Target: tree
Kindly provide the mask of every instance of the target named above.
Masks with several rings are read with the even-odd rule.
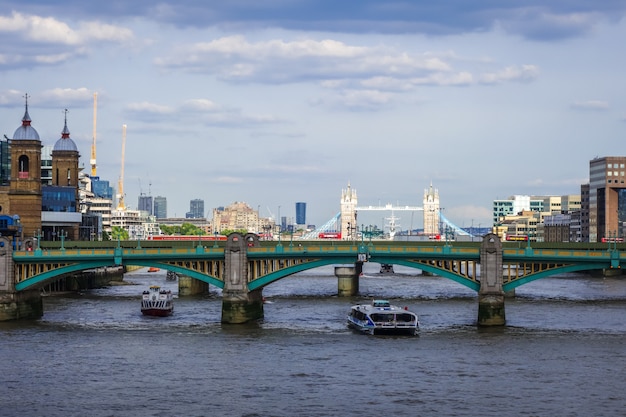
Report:
[[[167,235],[193,235],[197,236],[206,234],[202,229],[190,223],[184,223],[181,225],[172,225],[174,226],[161,225],[159,226],[162,232]]]
[[[128,240],[129,238],[129,234],[127,230],[119,226],[114,226],[111,232],[111,236],[112,240],[121,240],[119,241]]]

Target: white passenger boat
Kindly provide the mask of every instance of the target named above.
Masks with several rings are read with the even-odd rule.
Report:
[[[406,307],[402,308],[392,305],[386,300],[374,300],[369,304],[361,304],[352,306],[347,319],[348,325],[351,328],[364,333],[376,335],[381,334],[400,334],[415,335],[419,328],[418,317],[415,313],[409,311]]]
[[[141,311],[143,315],[154,316],[170,316],[173,312],[173,295],[171,291],[162,289],[160,286],[154,285],[149,287],[149,289],[143,292],[141,304]]]

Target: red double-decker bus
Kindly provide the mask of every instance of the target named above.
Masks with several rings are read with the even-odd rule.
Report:
[[[506,235],[506,240],[509,241],[528,241],[528,236],[526,235]]]
[[[341,239],[341,232],[321,232],[318,234],[318,238],[323,239]]]

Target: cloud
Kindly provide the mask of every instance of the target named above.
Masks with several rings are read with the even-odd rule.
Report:
[[[451,66],[437,57],[428,57],[395,52],[391,48],[354,46],[335,40],[315,40],[311,39],[287,41],[277,39],[259,42],[249,42],[242,36],[228,36],[205,42],[196,43],[185,48],[176,47],[171,55],[158,58],[155,62],[157,66],[169,69],[179,69],[189,72],[215,74],[219,79],[234,82],[288,83],[315,80],[334,80],[348,78],[364,79],[379,76],[408,77],[432,72],[449,71]]]
[[[336,108],[341,108],[356,111],[368,111],[377,110],[388,105],[392,100],[394,94],[373,90],[346,90],[315,100],[311,100],[311,105],[324,105]]]
[[[0,69],[4,68],[9,69],[21,67],[43,66],[56,65],[87,54],[89,46],[94,43],[110,42],[117,43],[127,42],[133,38],[132,30],[123,27],[91,21],[87,22],[78,22],[74,28],[67,23],[54,17],[44,17],[36,15],[26,14],[13,11],[10,15],[0,15],[0,34],[3,38],[0,48]]]
[[[273,28],[313,32],[409,34],[425,34],[431,36],[442,36],[484,32],[499,26],[508,32],[536,40],[549,41],[578,36],[589,32],[601,20],[619,21],[625,14],[626,4],[619,0],[582,0],[574,1],[512,0],[504,2],[469,2],[465,0],[452,0],[437,2],[402,0],[391,1],[361,0],[357,3],[332,0],[302,1],[269,0],[263,1],[243,0],[216,2],[199,2],[195,0],[182,0],[172,3],[165,1],[157,3],[147,0],[137,0],[130,2],[86,2],[82,0],[64,0],[63,14],[76,16],[84,20],[94,17],[105,20],[142,18],[182,28],[204,28],[211,27],[229,31],[235,31]],[[3,0],[4,10],[24,9],[35,13],[42,10],[53,10],[48,0]]]
[[[576,101],[570,105],[571,108],[577,110],[600,111],[604,111],[609,109],[609,103],[605,101],[597,100],[588,100],[586,101]]]
[[[545,41],[553,41],[567,38],[578,37],[587,34],[601,21],[611,16],[605,16],[599,11],[563,11],[559,13],[554,12],[546,7],[536,6],[534,7],[520,8],[516,10],[505,20],[499,21],[499,25],[507,32],[521,35],[526,38],[534,40]]]
[[[130,40],[133,36],[132,30],[118,26],[100,23],[96,21],[84,22],[79,22],[77,28],[73,29],[68,24],[53,17],[46,17],[24,14],[13,11],[11,15],[6,16],[0,15],[0,33],[12,34],[16,37],[26,41],[44,44],[71,45],[79,45],[94,41],[122,42]]]
[[[351,45],[335,40],[274,40],[251,42],[242,36],[230,36],[193,44],[186,48],[176,48],[171,55],[158,58],[154,63],[159,67],[195,73],[213,74],[221,80],[233,83],[261,83],[265,84],[316,83],[327,89],[335,90],[334,97],[329,94],[325,98],[310,100],[315,104],[329,104],[350,109],[375,109],[391,103],[395,93],[408,92],[419,86],[467,86],[477,84],[498,84],[506,82],[530,82],[538,77],[539,71],[536,65],[511,66],[477,76],[469,70],[455,70],[452,62],[459,59],[454,52],[448,51],[440,56],[430,53],[420,54],[401,51],[382,45],[367,47]],[[482,58],[473,60],[482,66],[494,64]],[[463,62],[473,62],[464,57]]]
[[[527,82],[535,80],[539,74],[539,68],[534,65],[524,65],[520,66],[513,66],[507,67],[497,72],[487,73],[483,74],[480,78],[480,82],[484,84],[497,84],[508,81]]]
[[[257,125],[276,123],[280,123],[281,119],[275,116],[259,114],[245,114],[241,109],[223,107],[208,99],[190,99],[177,106],[163,105],[146,101],[129,103],[125,106],[125,110],[134,120],[152,123],[163,123],[175,121],[178,123],[198,123],[208,126],[215,126],[246,127]]]

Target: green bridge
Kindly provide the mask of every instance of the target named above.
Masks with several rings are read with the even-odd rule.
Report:
[[[168,270],[223,289],[222,323],[241,323],[263,317],[262,289],[273,282],[302,271],[326,265],[335,265],[339,296],[352,296],[358,294],[358,280],[364,262],[401,265],[414,268],[450,279],[477,292],[479,301],[479,325],[504,325],[504,295],[524,284],[552,275],[575,271],[606,270],[620,271],[626,260],[623,250],[615,244],[594,245],[560,244],[554,246],[522,244],[504,246],[494,234],[486,235],[480,243],[458,242],[453,243],[366,241],[293,241],[289,242],[261,241],[253,234],[231,234],[227,241],[205,246],[200,241],[180,246],[171,241],[108,242],[109,248],[101,242],[66,242],[55,248],[41,248],[32,241],[22,245],[30,250],[13,250],[8,238],[0,237],[0,308],[4,307],[4,320],[42,316],[40,289],[64,276],[80,271],[116,265],[155,267]]]

